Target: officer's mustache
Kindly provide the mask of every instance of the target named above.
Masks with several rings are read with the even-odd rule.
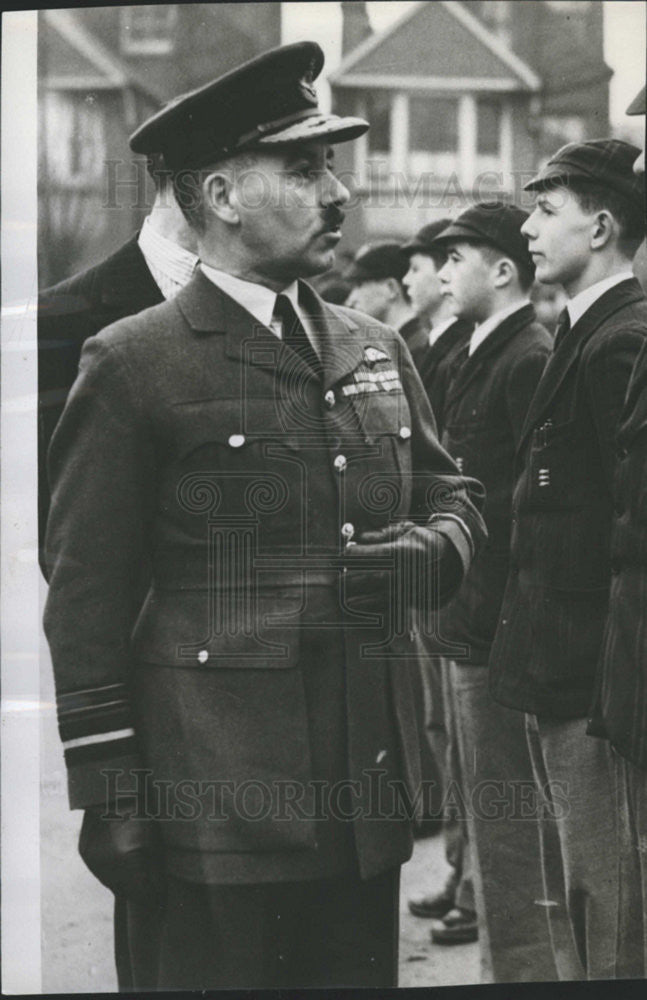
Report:
[[[341,226],[345,218],[345,213],[340,210],[335,208],[330,208],[324,214],[324,222],[323,231],[334,230]]]

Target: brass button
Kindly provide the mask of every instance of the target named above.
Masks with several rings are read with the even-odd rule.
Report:
[[[406,440],[411,437],[411,428],[407,426],[402,426],[399,431],[399,435],[401,439]]]
[[[209,655],[207,650],[201,650],[198,654],[198,660],[202,665],[208,661]]]
[[[347,522],[342,525],[341,532],[342,536],[346,538],[352,538],[354,534],[355,530],[354,526],[351,522]]]
[[[228,442],[231,447],[238,448],[242,446],[245,442],[245,436],[241,434],[234,434],[229,437]]]
[[[343,472],[347,465],[347,458],[343,455],[337,455],[334,460],[334,466],[339,472]]]
[[[334,392],[332,390],[328,390],[324,396],[324,402],[328,408],[333,408],[335,404],[336,400]]]

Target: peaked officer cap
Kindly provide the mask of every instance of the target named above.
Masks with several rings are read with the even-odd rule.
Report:
[[[162,156],[169,169],[196,168],[246,149],[323,139],[330,143],[337,143],[356,138],[368,129],[368,123],[362,119],[325,114],[320,110],[313,82],[321,72],[324,62],[324,53],[316,42],[305,41],[268,51],[200,88],[176,98],[137,129],[130,139],[130,148],[136,153]]]

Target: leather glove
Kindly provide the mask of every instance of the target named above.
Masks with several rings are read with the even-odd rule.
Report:
[[[345,578],[345,594],[351,601],[351,607],[372,601],[373,606],[391,600],[417,608],[438,607],[456,588],[462,577],[462,565],[458,553],[453,553],[453,546],[443,534],[429,527],[417,525],[409,520],[390,524],[379,530],[365,532],[357,537],[357,542],[346,549],[347,571]],[[362,565],[372,559],[379,560],[380,565],[373,570],[364,565],[359,569],[353,568],[353,562],[361,560]],[[441,562],[443,569],[442,578],[440,574]]]
[[[79,852],[84,862],[95,877],[115,894],[148,906],[161,904],[164,896],[164,882],[161,851],[152,819],[137,816],[137,802],[130,796],[116,802],[111,812],[119,815],[117,819],[102,818],[106,810],[105,805],[91,807],[85,810],[79,841]]]

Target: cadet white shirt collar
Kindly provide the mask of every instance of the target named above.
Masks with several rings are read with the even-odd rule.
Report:
[[[280,340],[282,336],[281,322],[273,319],[277,293],[262,285],[242,279],[202,262],[200,266],[205,276],[240,305],[264,326],[272,330]],[[281,292],[289,298],[310,339],[312,340],[312,327],[308,318],[304,316],[298,301],[298,284],[296,280]]]
[[[595,283],[576,295],[567,302],[566,306],[569,316],[571,329],[584,314],[606,291],[625,280],[632,279],[634,275],[630,268],[626,269]]]
[[[138,238],[138,244],[147,265],[164,298],[168,300],[174,297],[191,278],[199,261],[198,256],[158,233],[147,216],[144,222]]]
[[[476,327],[471,336],[468,354],[471,356],[480,345],[505,319],[526,306],[531,303],[528,298],[524,298],[500,310],[488,318],[482,323]]]
[[[434,325],[430,331],[428,337],[428,342],[430,347],[436,343],[447,329],[457,321],[457,317],[452,315],[448,318]]]

